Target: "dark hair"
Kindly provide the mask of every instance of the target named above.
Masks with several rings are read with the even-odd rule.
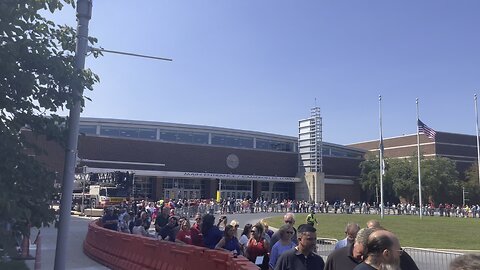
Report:
[[[255,227],[257,230],[258,235],[262,235],[264,231],[264,227],[263,224],[262,224],[260,222],[256,223],[253,227]]]
[[[312,232],[312,233],[316,232],[316,231],[315,227],[309,224],[301,224],[298,228],[298,233],[300,234],[308,232]]]
[[[226,225],[225,228],[224,233],[224,237],[226,238],[228,237],[228,233],[229,231],[234,229],[235,228],[231,225]]]
[[[252,226],[252,224],[246,224],[244,227],[243,231],[241,235],[248,235],[248,233],[250,233]]]
[[[206,235],[209,230],[214,226],[215,218],[214,216],[210,214],[205,214],[202,219],[201,230],[202,234]]]

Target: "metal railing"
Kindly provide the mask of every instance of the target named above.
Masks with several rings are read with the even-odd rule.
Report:
[[[407,252],[410,255],[417,265],[419,269],[431,270],[448,269],[451,261],[457,257],[463,255],[463,253],[446,251],[437,250],[433,249],[429,249],[409,247],[403,247],[403,250]]]
[[[329,238],[317,238],[317,249],[316,253],[326,260],[329,254],[334,251],[335,245],[338,241],[337,239]]]
[[[403,247],[402,249],[410,255],[417,265],[419,269],[426,270],[435,270],[448,269],[449,265],[453,259],[464,254],[460,252],[445,251],[441,250],[420,248],[410,247]],[[317,253],[321,256],[326,260],[330,253],[334,251],[335,245],[338,240],[330,238],[317,238]]]

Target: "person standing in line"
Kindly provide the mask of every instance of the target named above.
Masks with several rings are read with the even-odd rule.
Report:
[[[238,221],[234,219],[234,220],[231,221],[230,224],[234,229],[234,236],[237,237],[238,240],[238,233],[239,223]]]
[[[251,235],[247,245],[245,256],[252,262],[258,265],[261,270],[268,270],[268,263],[269,261],[268,254],[270,251],[270,247],[268,242],[263,238],[264,230],[262,223],[258,223],[253,226],[251,231]]]
[[[217,244],[223,236],[222,232],[218,229],[218,227],[214,225],[215,219],[214,215],[209,214],[205,214],[202,219],[201,230],[203,237],[203,242],[206,248],[214,249]]]
[[[200,225],[202,221],[202,218],[200,213],[197,213],[195,216],[195,222],[192,227],[191,225],[190,231],[192,242],[193,245],[202,247],[204,246],[203,241],[203,236],[201,232]]]
[[[366,248],[369,235],[374,231],[374,229],[364,228],[359,231],[355,239],[353,244],[350,244],[345,247],[335,250],[329,255],[327,260],[325,264],[325,270],[353,270],[356,266],[362,262],[366,253]]]
[[[279,258],[275,266],[275,270],[323,270],[325,265],[323,258],[314,252],[316,245],[316,241],[317,237],[316,230],[313,226],[306,224],[301,224],[298,229],[298,245],[294,248],[290,250],[283,253]]]
[[[452,270],[476,270],[480,269],[480,254],[466,254],[456,257],[450,264],[449,269]]]
[[[241,254],[244,255],[246,250],[247,245],[250,238],[252,226],[252,224],[246,224],[244,227],[243,231],[239,240],[240,245],[241,249]]]
[[[225,249],[225,250],[233,252],[235,254],[239,254],[241,253],[239,241],[235,235],[235,228],[231,225],[227,225],[224,231],[224,235],[220,241],[219,241],[215,247],[215,249]]]
[[[400,256],[402,252],[398,238],[392,233],[388,231],[384,230],[377,230],[370,235],[367,244],[367,254],[365,260],[354,268],[354,270],[371,270],[394,269],[400,269]]]
[[[187,220],[189,219],[185,219],[180,222],[180,229],[176,236],[176,240],[186,244],[192,244],[192,240],[190,222]]]
[[[286,224],[290,224],[292,227],[294,231],[294,233],[292,236],[292,243],[293,241],[296,245],[298,242],[297,235],[297,231],[294,226],[295,222],[295,218],[293,213],[289,212],[284,215],[284,223]],[[280,235],[278,231],[277,230],[272,236],[270,240],[270,246],[272,246],[280,239]]]
[[[345,238],[339,241],[335,244],[335,250],[338,249],[342,248],[348,245],[353,243],[359,230],[360,230],[360,226],[356,223],[348,223],[345,228],[345,232],[346,236]]]
[[[401,248],[402,251],[400,257],[400,268],[402,269],[415,270],[419,270],[419,269],[412,257],[405,251]],[[387,230],[381,226],[379,221],[375,220],[369,220],[367,223],[367,228],[371,228],[375,230]]]
[[[280,234],[280,240],[272,247],[270,255],[269,266],[271,270],[275,269],[275,266],[278,259],[284,252],[289,250],[295,247],[297,245],[291,241],[291,236],[294,232],[292,226],[288,224],[284,224],[279,230]]]

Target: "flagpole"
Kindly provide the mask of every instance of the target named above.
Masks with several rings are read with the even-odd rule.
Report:
[[[383,160],[383,140],[382,119],[382,108],[381,104],[382,98],[380,94],[379,97],[379,126],[380,136],[379,157],[379,164],[380,168],[379,172],[380,176],[380,194],[381,200],[380,205],[381,215],[381,219],[385,218],[384,217],[384,202],[383,181],[384,165]]]
[[[421,176],[420,157],[420,147],[419,130],[418,125],[419,127],[419,113],[418,98],[416,98],[416,106],[417,126],[417,146],[418,156],[417,154],[418,162],[418,178],[419,198],[419,203],[420,215],[420,219],[422,219],[422,199],[421,180]]]
[[[479,186],[480,184],[480,149],[479,144],[480,146],[479,136],[478,119],[478,115],[477,100],[477,96],[475,93],[474,97],[476,122],[476,128],[477,146],[477,160],[479,179]]]

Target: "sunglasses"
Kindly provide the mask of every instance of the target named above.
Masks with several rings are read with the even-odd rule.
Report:
[[[291,231],[288,231],[285,233],[289,234],[293,234],[295,232]]]
[[[284,222],[287,223],[293,224],[293,222],[294,221],[288,220]]]

